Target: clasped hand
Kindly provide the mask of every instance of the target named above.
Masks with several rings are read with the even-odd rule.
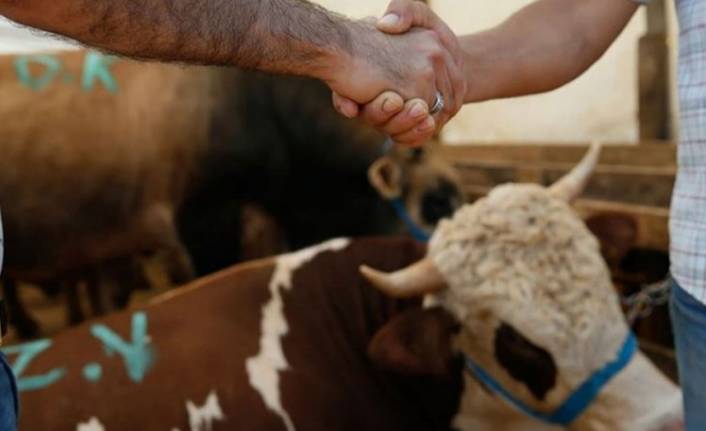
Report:
[[[409,146],[419,146],[427,140],[460,110],[464,102],[466,87],[463,54],[456,36],[444,22],[425,4],[411,0],[393,0],[384,16],[376,22],[360,21],[353,38],[352,54],[335,79],[328,82],[333,91],[333,104],[338,112],[349,118],[358,117],[391,137],[396,143]],[[443,97],[444,108],[433,116],[429,111],[437,92]]]

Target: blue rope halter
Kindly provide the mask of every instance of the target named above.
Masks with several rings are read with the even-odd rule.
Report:
[[[396,198],[389,201],[399,217],[402,220],[410,234],[414,239],[420,242],[427,243],[431,235],[418,225],[415,222],[408,213],[405,205],[401,198]]]
[[[430,235],[414,221],[407,211],[406,206],[401,198],[395,198],[390,200],[391,204],[398,216],[403,222],[412,237],[416,240],[423,243],[427,243],[430,239]],[[393,148],[395,143],[388,135],[383,144],[381,151],[382,155],[388,154]]]
[[[573,392],[557,409],[550,413],[539,412],[515,397],[494,378],[470,358],[466,357],[466,369],[471,373],[488,388],[524,414],[543,422],[566,427],[576,420],[591,404],[605,386],[610,381],[628,365],[637,350],[637,340],[633,333],[629,332],[615,359],[596,371]]]

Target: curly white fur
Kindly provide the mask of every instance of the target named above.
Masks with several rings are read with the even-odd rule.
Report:
[[[472,357],[503,382],[509,390],[537,409],[548,411],[555,407],[592,373],[614,358],[627,334],[628,328],[612,285],[609,271],[600,254],[599,244],[581,220],[565,202],[554,197],[543,187],[526,184],[508,184],[496,188],[486,197],[459,210],[452,219],[440,223],[430,243],[429,255],[448,283],[449,289],[435,295],[433,301],[450,310],[462,323],[462,331],[457,340],[457,347]],[[498,363],[494,356],[494,335],[501,322],[511,325],[528,339],[551,353],[559,371],[557,384],[543,401],[537,400],[523,384],[513,379]],[[641,409],[616,394],[607,397],[613,410],[619,406],[625,418]],[[604,429],[591,417],[585,417],[583,422],[592,424],[585,429]],[[609,414],[607,427],[616,426],[621,419]],[[674,392],[674,386],[659,380],[661,389]],[[604,416],[606,411],[594,407],[595,416]]]

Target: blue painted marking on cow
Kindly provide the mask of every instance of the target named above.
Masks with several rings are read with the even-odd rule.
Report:
[[[16,73],[21,83],[35,91],[39,91],[49,86],[54,79],[61,70],[62,64],[60,60],[51,55],[26,55],[18,57],[14,60],[14,65]],[[36,77],[31,75],[30,66],[33,63],[39,64],[45,66],[45,70],[41,75]]]
[[[81,87],[85,91],[89,91],[94,89],[96,81],[100,81],[109,92],[114,93],[118,92],[118,85],[109,67],[117,60],[118,57],[106,55],[96,52],[88,52],[85,56]]]
[[[91,327],[91,333],[103,343],[107,353],[110,355],[115,352],[121,355],[123,359],[128,372],[128,376],[135,382],[141,382],[155,361],[155,354],[147,339],[147,315],[143,312],[136,312],[132,318],[132,327],[131,342],[129,343],[123,340],[120,336],[104,325],[100,324],[96,324]]]
[[[75,83],[76,77],[70,73],[58,76],[64,67],[61,59],[53,55],[43,54],[39,55],[26,55],[15,58],[14,63],[16,75],[22,84],[35,91],[40,91],[47,88],[58,78],[66,84]],[[116,93],[118,89],[118,83],[110,69],[117,57],[93,51],[89,51],[85,54],[80,84],[83,91],[92,91],[100,84],[111,93]],[[33,64],[44,66],[44,71],[38,76],[33,76],[29,66]]]
[[[90,363],[85,366],[83,370],[83,375],[85,379],[91,382],[96,382],[100,380],[102,376],[102,368],[100,364],[96,363]]]
[[[17,386],[19,391],[37,390],[45,388],[55,383],[66,375],[66,368],[55,368],[44,374],[24,377],[23,374],[33,359],[42,352],[51,346],[52,342],[49,338],[14,346],[11,346],[1,349],[7,355],[18,355],[11,367],[14,374],[17,380]]]

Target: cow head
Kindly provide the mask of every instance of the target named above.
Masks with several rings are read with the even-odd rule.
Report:
[[[526,184],[506,184],[493,189],[488,196],[458,210],[452,219],[441,222],[432,238],[427,257],[411,267],[389,274],[362,267],[363,274],[382,291],[397,297],[426,296],[426,309],[394,319],[375,336],[369,351],[375,360],[408,371],[442,372],[450,357],[459,354],[477,364],[512,396],[536,412],[552,412],[597,371],[615,359],[629,333],[597,241],[568,204],[579,194],[597,161],[600,148],[596,146],[572,172],[550,188]],[[681,393],[639,351],[602,389],[586,410],[568,425],[571,430],[664,430],[681,429]],[[492,388],[478,380],[477,376],[467,372],[463,397],[455,425],[459,430],[529,430],[556,429],[526,415],[503,401]]]
[[[457,176],[452,167],[431,149],[416,149],[412,150],[396,148],[386,155],[376,160],[370,167],[368,173],[370,182],[383,199],[391,201],[398,200],[403,204],[413,222],[427,232],[431,232],[442,218],[450,217],[453,213],[464,201]]]

